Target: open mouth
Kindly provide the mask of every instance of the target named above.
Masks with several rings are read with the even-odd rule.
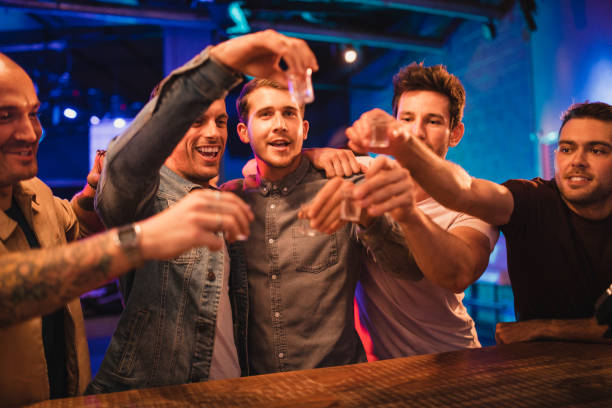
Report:
[[[570,175],[566,177],[570,186],[581,186],[589,183],[592,179],[592,177],[580,174],[573,174],[575,175]]]
[[[281,149],[285,148],[290,145],[290,142],[285,140],[277,140],[270,142],[269,145],[273,146],[273,147]]]
[[[196,151],[202,155],[205,158],[209,160],[213,160],[217,158],[218,157],[221,150],[220,146],[216,145],[218,146],[206,146],[196,147]]]

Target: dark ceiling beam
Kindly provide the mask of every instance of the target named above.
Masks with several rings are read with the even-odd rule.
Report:
[[[487,5],[469,2],[461,2],[450,0],[335,0],[348,3],[355,3],[384,8],[390,8],[444,16],[482,22],[486,22],[492,19],[501,19],[507,11],[507,7]]]
[[[270,28],[287,35],[311,41],[328,42],[334,43],[360,45],[372,47],[401,50],[406,51],[439,53],[443,52],[444,40],[425,38],[415,38],[404,36],[383,35],[359,31],[326,29],[322,28],[292,24],[281,24],[262,21],[250,21],[249,23],[254,32]]]
[[[0,0],[0,7],[9,8],[39,14],[53,15],[63,17],[73,17],[100,20],[113,23],[130,24],[149,24],[165,26],[176,26],[207,29],[215,29],[219,26],[208,16],[200,13],[175,11],[142,7],[135,8],[122,6],[77,4],[58,1],[52,2],[42,2],[31,0]]]

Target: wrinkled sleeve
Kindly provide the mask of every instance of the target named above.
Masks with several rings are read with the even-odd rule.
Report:
[[[373,222],[366,228],[355,227],[358,240],[366,247],[368,254],[385,272],[390,273],[399,278],[411,280],[419,280],[424,276],[418,267],[415,260],[406,244],[401,228],[391,217],[385,214],[385,215],[375,218]]]
[[[145,218],[159,185],[159,169],[192,124],[215,100],[225,97],[228,91],[240,82],[242,78],[232,71],[209,58],[207,49],[182,67],[174,71],[161,83],[159,94],[145,105],[125,132],[111,141],[97,191],[95,202],[96,210],[107,227],[117,226],[139,219]]]
[[[67,243],[83,237],[82,231],[79,227],[79,223],[77,217],[68,201],[54,196],[53,199],[54,201],[55,211],[57,215],[57,219],[60,221],[65,233]]]

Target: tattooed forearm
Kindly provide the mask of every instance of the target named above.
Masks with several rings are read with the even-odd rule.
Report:
[[[128,270],[132,266],[113,241],[114,230],[80,241],[59,247],[8,253],[0,256],[0,326],[18,322],[34,316],[50,313],[83,293],[96,287]]]

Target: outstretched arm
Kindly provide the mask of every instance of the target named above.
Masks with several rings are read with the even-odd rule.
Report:
[[[379,156],[371,165],[366,174],[366,181],[356,186],[354,193],[363,208],[367,208],[368,214],[374,217],[389,213],[400,225],[407,245],[421,271],[432,283],[458,293],[462,291],[479,278],[487,266],[491,247],[488,236],[473,228],[460,226],[447,231],[434,222],[416,206],[413,195],[415,187],[408,171],[387,157]]]
[[[223,239],[218,233],[223,232],[229,241],[245,238],[249,233],[249,223],[254,218],[247,205],[234,194],[199,190],[191,193],[169,209],[137,224],[141,231],[136,253],[125,253],[117,242],[117,230],[113,229],[86,239],[59,247],[8,253],[0,256],[0,326],[8,325],[55,310],[80,295],[129,270],[139,266],[144,260],[159,259],[170,259],[193,247],[205,246],[213,250],[222,249]]]
[[[589,318],[587,319],[541,319],[527,320],[519,322],[506,322],[497,324],[495,336],[497,344],[504,344],[542,339],[551,340],[582,341],[586,342],[607,343],[612,343],[612,339],[603,337],[609,326],[597,324],[596,318]]]
[[[490,181],[471,177],[466,171],[459,166],[439,157],[418,138],[410,134],[409,129],[391,116],[378,108],[363,114],[347,131],[347,136],[350,141],[349,146],[356,151],[369,151],[392,155],[404,167],[410,171],[411,175],[418,184],[439,203],[448,208],[475,216],[493,225],[497,226],[506,224],[510,219],[514,206],[514,201],[511,193],[506,187]],[[390,146],[382,148],[369,147],[370,129],[369,124],[373,116],[379,116],[388,122],[387,133]]]

